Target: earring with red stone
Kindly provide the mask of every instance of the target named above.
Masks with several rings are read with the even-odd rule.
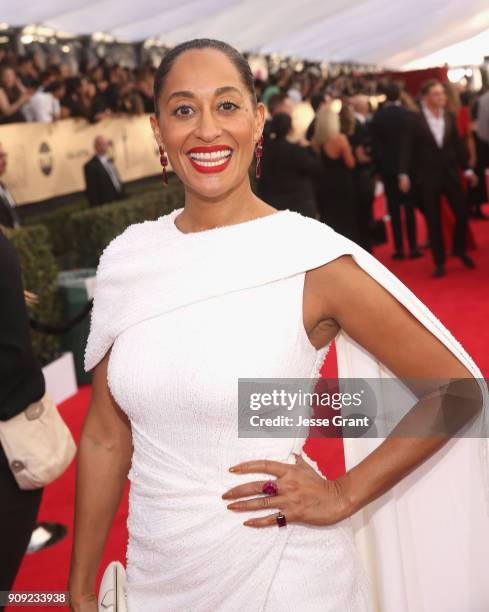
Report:
[[[259,179],[261,175],[261,160],[263,153],[263,141],[264,143],[263,135],[261,135],[257,143],[255,151],[256,159],[256,178]]]
[[[168,177],[167,175],[166,168],[168,165],[168,158],[166,153],[161,145],[159,147],[160,158],[160,162],[163,170],[163,183],[166,187],[168,184]]]

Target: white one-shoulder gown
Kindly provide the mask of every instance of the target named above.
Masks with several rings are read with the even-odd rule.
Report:
[[[379,593],[358,551],[351,519],[326,527],[290,523],[286,528],[253,529],[242,524],[248,518],[267,515],[275,511],[231,512],[221,493],[240,483],[271,477],[267,474],[231,474],[229,466],[250,459],[271,459],[292,464],[297,451],[318,471],[317,465],[302,451],[305,438],[238,438],[238,378],[316,378],[329,346],[317,351],[311,344],[303,326],[303,290],[306,271],[356,247],[324,225],[288,211],[230,226],[189,234],[182,233],[173,223],[179,209],[154,221],[131,226],[108,246],[99,263],[91,328],[85,356],[85,369],[91,369],[112,345],[107,378],[112,395],[131,421],[134,449],[130,477],[127,562],[129,612],[368,612],[377,608]],[[322,244],[322,257],[307,253],[309,245],[300,240],[303,223],[322,226],[316,238],[331,239],[331,244]]]

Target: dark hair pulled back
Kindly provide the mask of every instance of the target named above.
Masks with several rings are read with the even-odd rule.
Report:
[[[163,58],[155,73],[154,86],[154,103],[156,116],[159,117],[159,98],[167,77],[177,57],[186,51],[197,49],[214,49],[223,53],[234,65],[238,71],[243,82],[250,95],[253,106],[256,107],[257,103],[257,98],[254,85],[254,79],[249,64],[243,55],[233,47],[227,43],[218,40],[205,38],[199,38],[186,41],[172,48]]]

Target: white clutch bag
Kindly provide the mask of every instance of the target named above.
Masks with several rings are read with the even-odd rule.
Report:
[[[126,572],[122,563],[118,561],[112,561],[107,565],[101,581],[98,597],[98,612],[128,612],[127,603]]]

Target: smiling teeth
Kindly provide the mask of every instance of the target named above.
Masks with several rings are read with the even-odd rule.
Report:
[[[192,160],[200,166],[206,167],[210,167],[223,165],[223,159],[221,159],[217,161],[206,161],[198,160],[200,161]]]
[[[192,160],[197,162],[201,165],[208,166],[212,166],[221,164],[224,160],[230,157],[232,152],[229,150],[224,150],[208,153],[190,153],[190,157]]]

